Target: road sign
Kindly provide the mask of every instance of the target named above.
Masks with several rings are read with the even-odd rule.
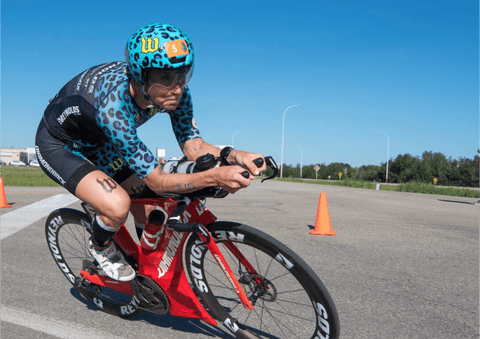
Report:
[[[339,172],[339,175],[338,173],[340,180],[342,176],[342,172]]]
[[[318,178],[318,172],[320,168],[318,165],[315,165],[314,169],[316,172],[316,181]]]
[[[439,180],[435,177],[433,180],[435,185],[436,185],[436,184],[438,181]]]

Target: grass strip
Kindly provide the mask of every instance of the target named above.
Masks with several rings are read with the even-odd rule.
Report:
[[[410,182],[397,185],[380,185],[380,190],[387,191],[391,191],[415,193],[440,195],[473,198],[479,198],[479,190],[474,188],[441,187],[436,186],[432,184],[428,184],[420,182]],[[286,178],[278,179],[278,180],[290,182],[298,182],[312,184],[337,186],[357,188],[368,189],[375,189],[376,183],[356,180],[340,180],[336,181],[318,180],[304,180],[297,178]]]
[[[43,172],[41,168],[37,167],[20,167],[10,166],[1,166],[0,170],[0,174],[4,182],[4,186],[13,186],[36,187],[59,187],[60,185],[55,182],[51,179]]]
[[[28,167],[0,166],[0,176],[2,176],[5,186],[43,187],[57,187],[61,186],[52,180],[38,167]],[[420,182],[409,182],[398,185],[380,185],[380,190],[385,191],[391,191],[417,193],[474,198],[479,198],[479,190],[472,188],[442,187],[438,187],[432,184],[428,184]],[[349,179],[345,180],[305,180],[297,178],[285,178],[281,179],[277,178],[276,180],[291,182],[295,182],[322,185],[327,185],[367,189],[376,189],[376,183]]]

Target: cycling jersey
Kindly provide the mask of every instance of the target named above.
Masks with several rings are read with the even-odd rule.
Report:
[[[136,105],[129,92],[129,76],[125,62],[112,62],[93,67],[83,72],[68,82],[50,102],[45,111],[40,127],[45,128],[51,136],[64,142],[63,147],[71,153],[84,158],[95,165],[99,169],[112,176],[122,167],[127,166],[142,179],[152,172],[158,163],[152,153],[140,139],[137,133],[137,128],[149,120],[157,113],[168,113],[171,119],[173,130],[179,144],[191,139],[201,137],[193,117],[193,111],[190,90],[186,86],[178,106],[174,111],[159,110],[152,108],[143,110]],[[64,175],[69,175],[66,171],[51,165],[50,160],[59,164],[60,159],[53,158],[43,153],[40,146],[36,154],[43,157],[50,166],[44,166]],[[41,144],[46,145],[46,142],[38,139],[45,139],[45,133],[38,133],[36,145]],[[53,154],[50,146],[48,151]]]

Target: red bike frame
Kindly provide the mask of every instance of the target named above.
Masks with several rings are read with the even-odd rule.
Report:
[[[192,289],[186,276],[183,264],[183,247],[188,236],[189,232],[178,232],[165,227],[160,240],[158,248],[154,251],[145,250],[133,240],[124,224],[114,237],[115,242],[122,248],[126,255],[134,258],[139,265],[138,275],[146,277],[156,282],[167,293],[170,304],[170,315],[192,318],[198,318],[212,325],[217,325],[216,321],[210,316],[201,304]],[[210,240],[206,245],[223,271],[227,279],[232,285],[239,296],[245,308],[253,310],[253,306],[214,241]],[[195,200],[189,203],[180,219],[180,223],[198,223],[202,225],[208,225],[217,219],[200,201]],[[94,284],[134,296],[131,282],[116,281],[102,275],[91,274],[83,270],[79,273],[86,280]],[[132,200],[132,204],[153,205],[161,207],[171,216],[177,205],[177,201],[169,198],[140,198]],[[257,274],[253,267],[232,244],[227,243],[227,247],[242,263],[251,274]],[[206,243],[206,238],[199,234],[202,241]],[[91,213],[85,205],[84,207],[87,213]]]

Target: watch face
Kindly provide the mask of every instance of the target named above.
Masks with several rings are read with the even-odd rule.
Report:
[[[229,146],[225,147],[221,150],[220,155],[226,162],[226,159],[230,153],[233,148]]]

